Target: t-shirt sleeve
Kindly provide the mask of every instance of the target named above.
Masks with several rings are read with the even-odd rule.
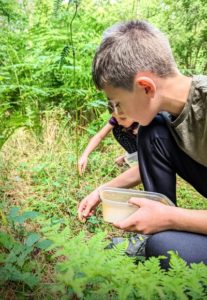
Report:
[[[116,119],[117,118],[111,117],[109,120],[109,124],[113,126],[116,126],[118,123]]]

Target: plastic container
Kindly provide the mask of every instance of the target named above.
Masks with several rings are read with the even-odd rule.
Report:
[[[103,217],[106,222],[113,223],[117,221],[121,221],[125,219],[132,214],[138,209],[138,206],[128,203],[128,200],[133,197],[140,198],[146,198],[150,200],[158,201],[166,205],[174,206],[173,202],[172,202],[165,196],[161,194],[157,193],[141,191],[130,189],[115,188],[103,187],[100,191],[100,196],[102,203],[103,213]]]
[[[132,167],[133,166],[137,165],[138,163],[138,153],[136,152],[130,154],[126,152],[125,156],[124,157],[125,160],[128,165]]]

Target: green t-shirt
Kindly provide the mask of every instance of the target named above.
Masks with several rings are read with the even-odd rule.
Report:
[[[181,149],[188,155],[193,159],[199,163],[207,167],[207,76],[201,75],[193,76],[192,81],[191,87],[189,93],[188,99],[182,111],[178,117],[173,121],[168,120],[168,124],[172,134],[176,142]]]

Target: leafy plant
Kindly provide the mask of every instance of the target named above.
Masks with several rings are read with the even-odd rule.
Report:
[[[109,250],[104,250],[108,242],[105,238],[105,233],[98,233],[88,240],[83,232],[72,238],[69,226],[62,230],[59,225],[56,226],[43,228],[44,233],[53,243],[50,248],[56,251],[54,258],[62,257],[63,261],[57,263],[56,268],[57,284],[55,290],[61,292],[64,298],[71,297],[76,295],[78,298],[91,299],[103,298],[108,300],[111,296],[114,299],[189,299],[190,296],[194,299],[203,299],[206,294],[207,267],[203,264],[194,264],[190,267],[180,258],[176,254],[171,252],[171,268],[168,273],[160,269],[158,258],[153,258],[143,263],[141,262],[136,265],[134,259],[128,257],[124,254],[124,250],[127,244],[120,244],[117,248]]]
[[[40,274],[37,274],[36,271],[37,263],[34,261],[31,262],[31,259],[35,254],[36,249],[44,250],[51,245],[50,241],[42,239],[40,234],[33,232],[27,232],[24,227],[25,222],[29,220],[37,217],[38,213],[33,211],[27,211],[21,214],[19,207],[12,207],[7,218],[7,224],[12,223],[12,233],[0,232],[0,247],[3,251],[1,252],[0,259],[0,284],[5,284],[9,282],[16,282],[25,284],[31,289],[35,287],[39,283],[40,279]]]
[[[1,224],[0,239],[0,292],[4,299],[79,299],[206,299],[206,266],[199,264],[188,266],[174,253],[171,254],[171,269],[167,272],[161,271],[158,258],[138,263],[124,255],[124,244],[113,250],[104,250],[111,236],[124,234],[102,221],[101,209],[83,225],[77,218],[77,203],[98,185],[119,174],[120,170],[114,164],[114,159],[121,150],[109,135],[91,157],[85,174],[77,183],[76,169],[77,153],[85,147],[91,135],[95,134],[108,120],[110,116],[106,110],[106,102],[102,93],[96,90],[91,79],[91,64],[96,49],[99,44],[103,31],[114,23],[134,18],[147,19],[165,32],[169,36],[178,65],[182,72],[190,75],[194,73],[206,72],[206,1],[166,0],[140,1],[128,0],[108,1],[102,0],[66,1],[56,0],[28,1],[0,0],[0,172],[0,220]],[[206,200],[183,181],[178,179],[178,204],[183,207],[207,209]],[[41,142],[26,130],[12,134],[21,127],[28,129],[41,137]],[[12,297],[9,293],[11,288]]]

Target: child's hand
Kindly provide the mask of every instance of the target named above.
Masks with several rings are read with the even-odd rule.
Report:
[[[115,163],[119,166],[123,166],[123,165],[125,162],[124,155],[120,156],[115,160]]]
[[[87,164],[87,162],[88,158],[85,156],[83,156],[79,159],[78,164],[78,169],[80,176],[81,174],[81,177],[84,172],[86,168]]]
[[[94,191],[83,199],[80,203],[78,209],[78,217],[80,221],[84,221],[87,218],[93,215],[95,211],[96,208],[100,202],[99,192],[98,190],[94,190]]]
[[[126,219],[122,221],[114,223],[114,226],[120,229],[127,231],[138,232],[144,234],[152,234],[158,232],[167,230],[172,229],[170,220],[172,215],[177,208],[170,206],[164,204],[156,201],[152,201],[148,199],[142,198],[131,198],[128,202],[132,204],[138,206],[137,211],[131,215]]]

